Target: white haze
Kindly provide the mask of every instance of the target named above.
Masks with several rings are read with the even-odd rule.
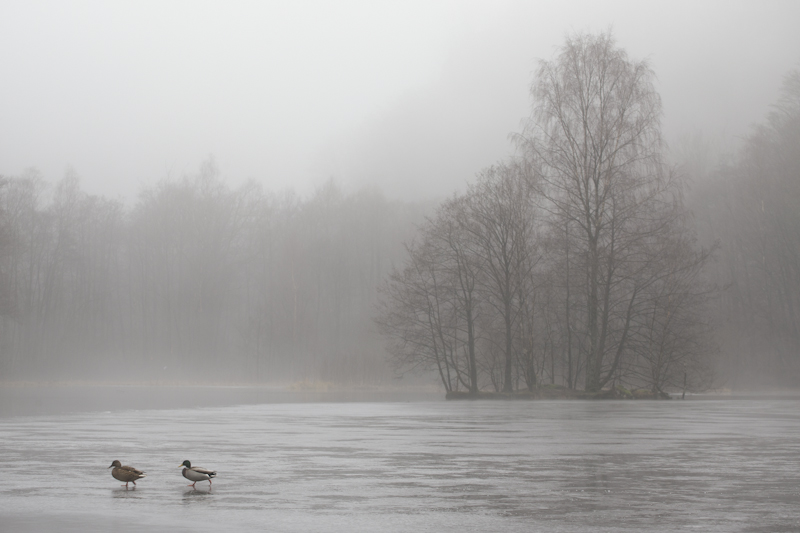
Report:
[[[530,106],[528,90],[538,58],[550,59],[569,31],[612,29],[619,43],[635,58],[648,58],[656,72],[665,110],[664,132],[670,141],[697,131],[726,143],[747,133],[750,124],[760,121],[777,95],[782,75],[800,65],[800,2],[665,1],[661,2],[465,2],[461,1],[345,2],[57,2],[5,0],[0,6],[0,175],[18,175],[29,167],[37,167],[50,182],[74,168],[87,192],[129,200],[145,185],[195,172],[202,160],[213,155],[230,185],[253,179],[272,189],[294,188],[304,194],[331,177],[348,186],[377,185],[391,197],[444,196],[462,187],[476,172],[511,153],[508,135],[517,131]]]

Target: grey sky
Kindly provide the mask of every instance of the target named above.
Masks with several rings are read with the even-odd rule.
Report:
[[[391,196],[445,195],[461,187],[481,169],[512,152],[508,137],[530,110],[528,90],[538,58],[550,59],[569,31],[613,28],[618,43],[634,58],[650,58],[665,106],[665,132],[670,141],[695,130],[726,141],[746,133],[749,125],[762,119],[788,70],[800,66],[800,2],[677,2],[465,2],[461,1],[345,2],[51,2],[6,0],[0,4],[0,174],[18,175],[27,167],[38,167],[49,181],[60,180],[68,166],[76,170],[87,192],[129,199],[144,185],[193,172],[212,154],[231,186],[252,177],[272,189],[294,188],[304,194],[332,176],[347,186],[375,183]]]

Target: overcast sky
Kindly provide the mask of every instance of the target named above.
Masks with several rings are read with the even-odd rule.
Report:
[[[420,1],[241,2],[157,1],[1,1],[0,8],[0,174],[15,176],[34,166],[52,183],[74,168],[87,192],[123,199],[133,199],[141,187],[196,172],[202,161],[212,155],[231,186],[252,178],[275,190],[293,188],[305,195],[331,176],[348,188],[377,183],[389,197],[442,196],[461,188],[481,169],[512,153],[508,137],[530,111],[529,88],[538,59],[550,59],[568,32],[613,29],[618,42],[635,59],[648,58],[656,72],[665,110],[664,131],[669,141],[698,130],[715,139],[734,139],[747,133],[750,124],[760,121],[777,96],[783,74],[800,66],[800,1],[616,1],[612,2]]]

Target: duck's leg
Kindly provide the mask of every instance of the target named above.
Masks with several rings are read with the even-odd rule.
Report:
[[[196,482],[194,483],[186,486],[190,486],[194,488],[196,483]]]

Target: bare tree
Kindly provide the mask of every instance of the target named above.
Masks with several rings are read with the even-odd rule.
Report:
[[[409,258],[403,270],[394,270],[382,287],[376,321],[382,332],[389,341],[388,349],[398,369],[435,369],[447,393],[456,390],[461,382],[469,387],[463,367],[458,365],[458,354],[461,348],[459,336],[457,304],[454,292],[446,280],[447,272],[435,247],[430,241],[408,245]]]
[[[585,297],[586,390],[599,391],[615,374],[629,338],[631,321],[641,290],[637,276],[640,244],[667,223],[655,218],[659,205],[676,193],[672,174],[666,171],[661,157],[662,145],[660,130],[661,101],[653,86],[653,73],[646,62],[631,61],[624,50],[618,47],[609,32],[598,35],[580,34],[569,37],[555,61],[541,61],[532,90],[534,109],[532,117],[518,141],[532,162],[540,169],[541,194],[547,200],[544,206],[565,228],[574,227],[576,248],[573,257],[580,259],[585,281],[581,290]]]
[[[714,287],[705,281],[704,269],[712,251],[697,248],[693,231],[688,226],[675,223],[671,234],[658,242],[659,259],[648,263],[647,283],[642,286],[642,296],[634,318],[630,345],[633,356],[629,364],[628,372],[632,382],[646,386],[654,393],[664,395],[666,387],[700,390],[709,387],[712,370],[708,356],[714,352],[708,306],[715,291]]]
[[[519,353],[519,342],[514,342],[520,337],[531,333],[530,324],[523,324],[523,314],[526,309],[530,313],[533,302],[530,292],[533,287],[529,284],[536,261],[533,253],[535,225],[532,181],[523,162],[516,161],[496,165],[482,172],[476,185],[470,189],[468,196],[469,214],[465,227],[479,248],[478,252],[482,257],[482,288],[486,295],[485,300],[497,313],[502,323],[503,333],[502,351],[504,355],[503,391],[509,392],[513,390],[513,369]],[[525,378],[529,387],[535,386],[535,374],[527,373]],[[531,339],[527,338],[523,340],[530,345]]]
[[[479,388],[478,379],[477,346],[479,334],[478,329],[479,316],[481,304],[479,286],[480,275],[485,262],[476,249],[477,244],[466,229],[469,225],[469,205],[466,197],[455,197],[440,206],[437,218],[432,224],[430,237],[441,242],[441,254],[446,257],[445,262],[457,301],[456,311],[460,316],[459,324],[463,324],[463,334],[466,335],[464,351],[468,376],[468,391],[473,394],[477,393]]]

